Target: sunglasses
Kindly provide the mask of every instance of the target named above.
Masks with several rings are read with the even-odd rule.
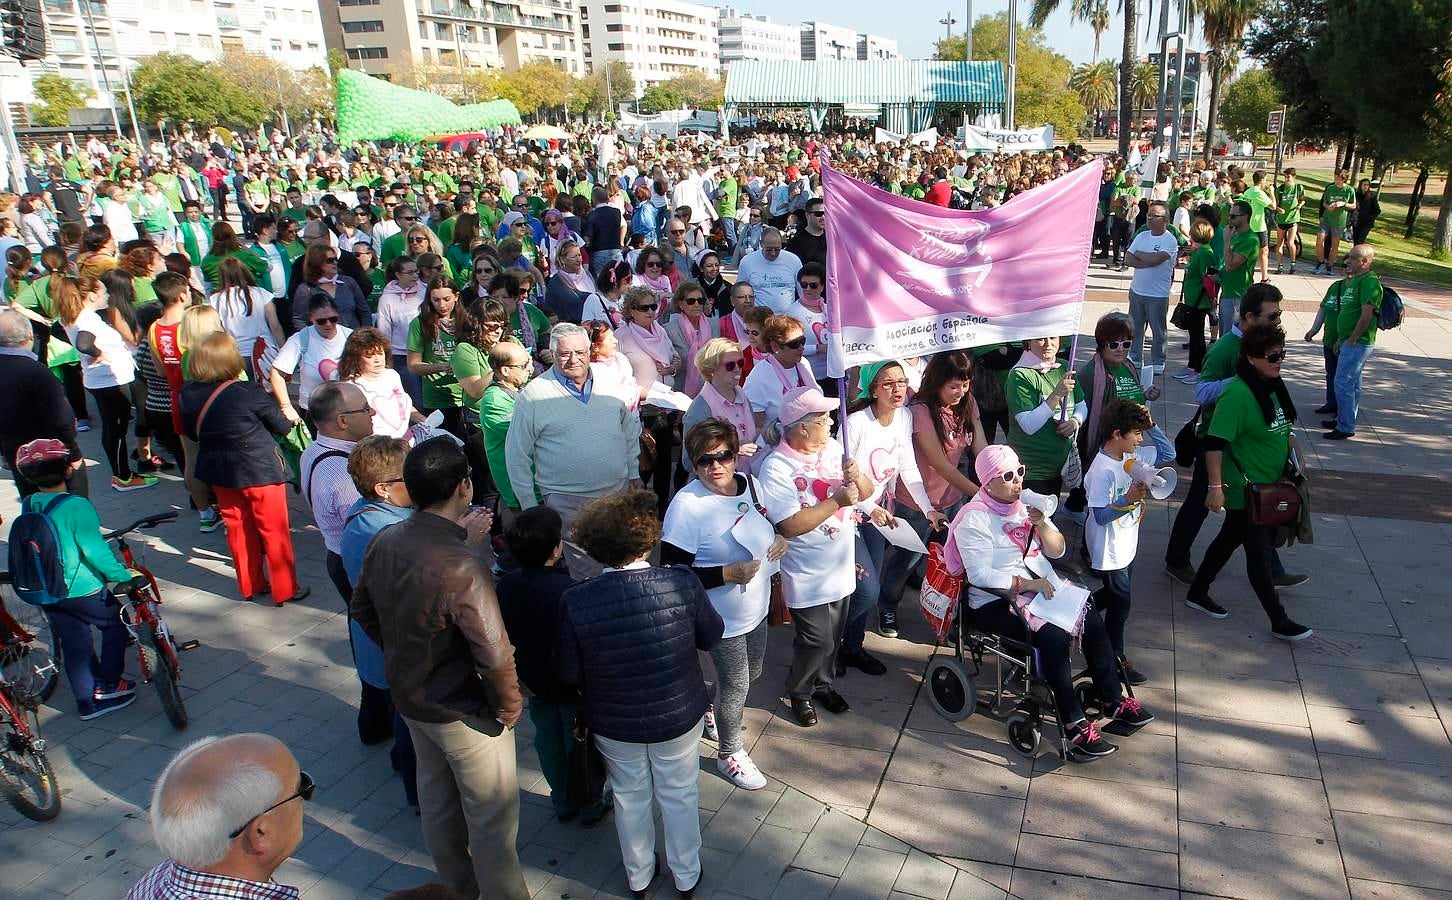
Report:
[[[741,369],[744,365],[744,361],[738,358],[737,360],[725,361],[721,363],[721,368],[728,372],[735,372]]]
[[[1287,355],[1285,351],[1274,351],[1266,354],[1263,358],[1270,364],[1279,364],[1285,359]]]
[[[800,287],[805,290],[820,290],[822,286],[820,282],[804,282],[800,282]]]
[[[825,217],[825,210],[817,210],[815,211],[809,211],[809,214],[815,217]]]
[[[682,235],[686,232],[682,229],[673,229],[668,232],[673,235]]]
[[[1026,466],[1020,464],[1016,469],[1003,472],[1000,476],[1005,483],[1012,483],[1016,480],[1022,480],[1026,474]]]
[[[419,217],[416,215],[410,216],[399,217],[400,221],[414,222],[419,221]]]
[[[277,802],[250,819],[241,826],[229,833],[228,838],[235,839],[259,818],[294,799],[301,799],[305,802],[310,802],[315,792],[316,786],[311,776],[304,771],[300,771],[298,786],[295,792],[282,800]]]
[[[659,268],[663,265],[661,262],[652,260],[646,263],[645,266],[647,268]]]
[[[805,346],[806,340],[804,336],[788,341],[782,342],[782,346],[787,349],[796,350],[802,349]]]
[[[684,305],[698,305],[704,303],[704,297],[697,296],[688,297],[682,298],[681,303]]]
[[[1132,344],[1132,339],[1123,339],[1125,340],[1106,341],[1106,349],[1111,350],[1129,349]]]
[[[313,319],[311,323],[315,326],[332,325],[337,325],[340,321],[340,316],[332,316]]]
[[[517,291],[516,298],[527,298],[530,293],[530,289],[526,288],[523,288]]]
[[[645,304],[632,306],[632,309],[636,311],[647,312],[655,312],[659,306],[658,302],[653,304]]]
[[[711,454],[704,454],[695,459],[695,465],[699,468],[706,468],[715,463],[724,463],[735,459],[737,455],[734,451],[724,450]]]
[[[409,242],[418,242],[427,243],[427,237],[422,235],[416,235],[408,237]]]
[[[331,256],[325,256],[322,260],[326,263],[336,263],[339,261],[339,257],[330,255]]]

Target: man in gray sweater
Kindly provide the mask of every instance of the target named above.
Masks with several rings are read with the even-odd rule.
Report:
[[[523,510],[543,502],[562,516],[566,563],[576,581],[598,575],[602,567],[568,539],[577,512],[588,500],[638,486],[639,423],[626,401],[611,385],[597,384],[590,369],[590,334],[580,325],[560,323],[550,331],[550,345],[555,357],[553,368],[531,381],[519,394],[506,441],[507,474]]]

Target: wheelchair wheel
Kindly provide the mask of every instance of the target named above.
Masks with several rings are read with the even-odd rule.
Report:
[[[1026,758],[1032,759],[1036,754],[1041,744],[1042,736],[1039,723],[1026,713],[1015,712],[1006,719],[1007,733],[1010,745],[1014,751]]]
[[[927,669],[926,678],[929,696],[935,711],[946,720],[955,722],[965,720],[973,714],[977,701],[975,684],[962,662],[955,657],[938,655],[932,659]]]
[[[1102,697],[1097,687],[1090,681],[1084,681],[1075,685],[1075,696],[1086,717],[1092,720],[1099,720],[1104,714]]]

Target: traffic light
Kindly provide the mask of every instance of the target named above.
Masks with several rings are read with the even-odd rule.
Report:
[[[3,52],[21,61],[42,60],[47,55],[46,40],[40,0],[0,0],[0,39],[3,43]]]

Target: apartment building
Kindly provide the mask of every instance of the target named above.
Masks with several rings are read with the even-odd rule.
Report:
[[[856,58],[860,60],[892,60],[899,59],[898,43],[896,40],[875,35],[862,33],[857,36]]]
[[[731,7],[723,7],[718,10],[718,29],[720,40],[720,58],[723,71],[736,59],[772,59],[801,60],[801,32],[799,26],[772,22],[768,16],[746,14]]]
[[[857,58],[858,32],[852,29],[817,21],[803,21],[799,27],[801,60],[844,60]]]
[[[592,69],[610,61],[621,61],[630,67],[638,90],[689,73],[701,73],[717,79],[721,67],[717,8],[678,0],[581,0],[582,33],[587,67]]]

